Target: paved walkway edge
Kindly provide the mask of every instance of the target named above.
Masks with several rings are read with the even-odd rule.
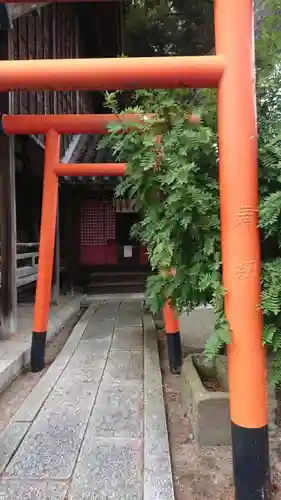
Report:
[[[168,433],[164,398],[157,337],[157,333],[153,319],[149,314],[143,314],[144,340],[144,489],[143,500],[175,500],[173,482]]]
[[[88,324],[88,319],[92,312],[94,307],[89,307],[77,323],[67,341],[58,355],[47,371],[17,411],[9,424],[0,435],[0,474],[2,473],[21,443],[25,436],[31,424],[37,415],[71,359],[81,339]]]
[[[15,355],[6,360],[1,360],[0,365],[0,393],[4,391],[11,383],[23,370],[25,366],[29,363],[31,342],[27,348],[25,344],[20,350],[16,348],[17,341],[15,338]],[[60,311],[59,315],[50,322],[47,334],[47,342],[50,342],[60,330],[68,319],[80,309],[84,299],[84,295],[80,295],[72,300]],[[30,333],[30,339],[31,337],[31,331]],[[1,342],[0,347],[1,349]]]

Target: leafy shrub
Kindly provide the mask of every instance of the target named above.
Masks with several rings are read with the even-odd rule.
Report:
[[[159,91],[145,90],[136,92],[132,97],[132,106],[125,109],[126,113],[155,113],[155,118],[145,120],[140,124],[125,124],[121,122],[110,126],[110,134],[101,141],[101,147],[110,146],[117,159],[127,163],[126,175],[117,189],[117,196],[127,196],[135,199],[137,208],[141,214],[140,222],[133,227],[134,235],[147,247],[152,268],[154,272],[147,282],[147,301],[153,313],[161,309],[166,299],[170,296],[177,309],[190,311],[202,304],[212,304],[215,315],[215,330],[206,345],[206,355],[214,357],[231,338],[229,327],[223,312],[224,291],[221,280],[220,234],[216,118],[216,91],[202,91],[194,97],[194,92],[185,90],[175,90]],[[262,261],[262,308],[265,322],[264,341],[275,354],[272,380],[276,383],[281,380],[281,170],[281,94],[280,86],[281,62],[278,48],[281,44],[280,30],[277,29],[280,23],[277,0],[271,2],[271,15],[263,21],[257,46],[257,82],[259,137],[260,218]],[[122,111],[122,92],[106,94],[106,104],[114,114]],[[188,120],[195,102],[203,118],[200,127],[191,125]],[[164,276],[158,271],[176,268],[176,276]],[[155,139],[161,135],[161,143]]]

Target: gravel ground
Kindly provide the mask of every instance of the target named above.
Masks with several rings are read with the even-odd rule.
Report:
[[[164,391],[170,443],[176,500],[233,500],[232,464],[231,447],[206,447],[199,449],[193,439],[192,427],[189,418],[185,414],[181,398],[180,385],[180,377],[170,374],[168,366],[166,347],[163,331],[159,331],[159,345]],[[270,435],[271,447],[272,479],[273,500],[281,500],[281,429],[278,424],[276,429]]]

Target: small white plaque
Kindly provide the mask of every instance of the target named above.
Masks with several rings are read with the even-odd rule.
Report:
[[[132,246],[124,246],[124,258],[132,258]]]

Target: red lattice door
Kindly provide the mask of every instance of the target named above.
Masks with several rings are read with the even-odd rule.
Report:
[[[116,219],[115,208],[113,200],[105,200],[101,201],[89,200],[85,200],[81,206],[80,227],[80,263],[83,265],[105,265],[118,263],[116,244]]]

